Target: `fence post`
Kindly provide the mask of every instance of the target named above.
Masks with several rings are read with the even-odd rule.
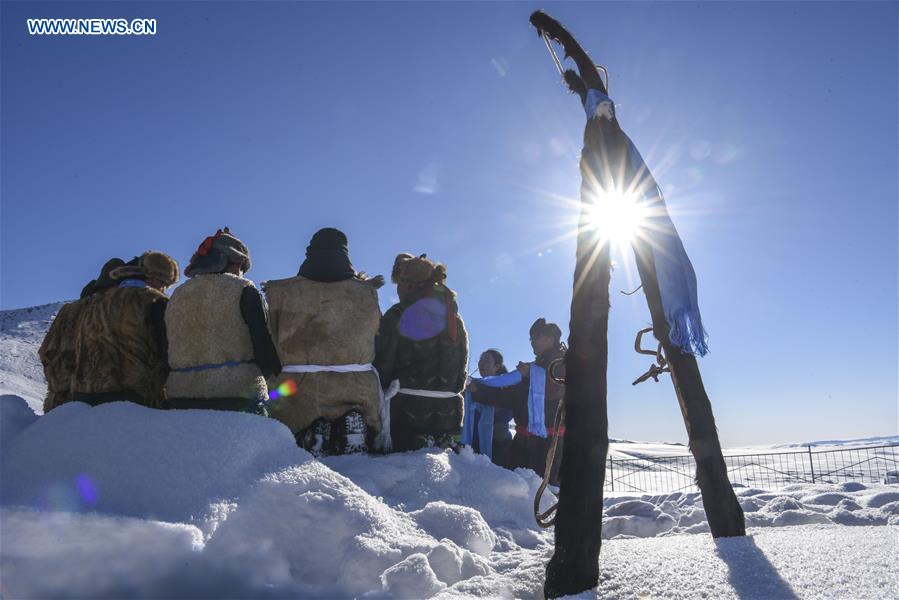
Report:
[[[611,490],[609,491],[614,491],[614,481],[613,464],[613,460],[610,456],[609,461],[609,479],[611,486]]]
[[[812,483],[815,483],[815,475],[811,448],[813,447],[809,444],[808,449],[809,459],[811,470]]]

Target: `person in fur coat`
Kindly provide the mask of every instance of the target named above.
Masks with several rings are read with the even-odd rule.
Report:
[[[47,393],[42,407],[45,414],[54,408],[72,400],[72,376],[75,366],[75,331],[82,308],[86,305],[88,297],[115,287],[116,283],[110,275],[113,270],[126,264],[121,258],[112,258],[104,264],[98,277],[84,286],[78,300],[64,304],[58,312],[46,334],[38,352],[43,368],[47,385]]]
[[[462,418],[462,391],[467,377],[468,349],[467,332],[458,311],[454,292],[446,286],[446,266],[432,262],[424,255],[399,254],[395,261],[391,279],[396,283],[399,302],[390,308],[382,317],[376,341],[375,365],[379,373],[382,386],[387,389],[381,415],[384,425],[380,443],[383,448],[402,452],[431,446],[448,447],[453,444],[453,435],[460,433]]]
[[[80,310],[74,330],[74,361],[71,383],[72,400],[85,402],[94,406],[111,401],[127,400],[153,408],[164,408],[164,388],[166,373],[164,317],[167,299],[164,290],[179,279],[178,264],[169,256],[160,252],[149,251],[125,264],[112,270],[109,275],[116,285],[112,289],[88,296]]]

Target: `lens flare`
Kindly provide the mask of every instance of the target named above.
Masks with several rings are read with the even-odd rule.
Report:
[[[401,336],[415,341],[419,341],[432,338],[440,334],[447,326],[447,305],[435,297],[426,297],[415,302],[403,312],[398,325],[398,330]]]
[[[76,486],[79,494],[83,502],[88,505],[96,504],[99,499],[99,493],[98,488],[94,481],[88,476],[83,474],[76,477]]]
[[[275,389],[269,391],[269,400],[272,401],[277,399],[291,396],[295,394],[298,388],[296,382],[292,379],[288,379],[283,382]]]

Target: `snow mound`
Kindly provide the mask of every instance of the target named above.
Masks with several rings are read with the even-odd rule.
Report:
[[[670,531],[678,524],[673,517],[658,511],[654,517],[643,515],[623,516],[611,517],[603,521],[602,536],[604,540],[618,537],[654,537]]]
[[[865,503],[869,508],[881,508],[888,504],[899,501],[899,491],[890,491],[888,492],[881,492],[868,497]]]
[[[656,517],[659,513],[659,509],[653,503],[642,500],[624,500],[612,504],[605,509],[605,515],[610,517],[626,515],[630,516]]]
[[[862,483],[858,482],[847,482],[838,485],[840,491],[849,492],[855,492],[863,490],[867,488]]]
[[[306,587],[341,596],[354,595],[381,587],[381,575],[391,567],[417,553],[426,552],[438,543],[435,539],[420,531],[412,518],[394,510],[367,494],[352,482],[316,461],[310,462],[272,474],[259,481],[216,531],[206,547],[206,558],[226,570],[248,570],[256,588],[276,587],[298,591]]]
[[[0,513],[3,533],[2,556],[2,573],[5,589],[17,597],[125,597],[154,595],[146,592],[155,587],[161,574],[177,571],[183,564],[194,559],[203,544],[203,536],[199,529],[191,525],[95,514],[82,515],[62,512],[46,512],[27,509],[5,509]]]
[[[445,453],[420,452],[392,457],[345,457],[345,462],[367,465],[379,486],[391,483],[400,468],[418,472],[425,489],[397,489],[397,507],[391,506],[299,448],[287,428],[273,420],[239,413],[215,411],[158,411],[123,402],[94,407],[70,402],[39,418],[18,397],[6,397],[0,410],[3,430],[11,433],[1,459],[0,526],[4,534],[0,555],[0,571],[6,588],[18,596],[191,597],[356,596],[375,592],[397,597],[425,597],[473,579],[498,576],[488,559],[499,538],[477,509],[440,500],[428,501],[414,511],[406,508],[448,486],[487,481],[501,471],[488,461]],[[502,472],[517,499],[512,513],[526,514],[534,474]],[[536,544],[547,547],[547,535],[530,528]],[[506,549],[521,551],[505,532]],[[466,496],[485,506],[489,499],[473,494]]]
[[[444,539],[427,553],[428,561],[433,571],[442,582],[448,585],[452,585],[460,581],[474,577],[486,575],[490,572],[490,568],[485,560],[475,554],[461,548],[449,539]]]
[[[845,494],[830,492],[824,493],[815,494],[801,498],[802,502],[807,504],[828,505],[834,506],[847,499]]]
[[[421,510],[412,512],[411,516],[416,520],[420,527],[438,539],[445,537],[465,548],[483,556],[487,556],[496,544],[496,536],[484,520],[480,513],[471,508],[448,504],[442,501],[429,503]]]
[[[35,421],[38,417],[24,399],[15,395],[0,395],[0,451],[5,452],[6,447],[23,431]]]
[[[419,552],[408,557],[385,571],[381,577],[384,590],[400,598],[425,598],[430,597],[443,590],[447,586],[439,580],[428,562],[428,557]]]
[[[325,459],[325,464],[348,477],[367,492],[384,500],[387,504],[409,511],[421,510],[429,503],[438,501],[471,508],[478,512],[490,528],[502,527],[517,535],[525,536],[534,526],[532,500],[541,480],[533,471],[520,469],[513,472],[493,465],[486,456],[475,454],[467,447],[458,455],[451,452],[421,451],[394,455],[384,458],[359,455]],[[544,510],[557,500],[548,490],[540,506]]]
[[[215,411],[159,411],[123,401],[92,407],[78,402],[65,404],[44,415],[15,437],[4,451],[0,468],[3,484],[0,496],[2,504],[71,512],[97,511],[107,514],[184,522],[207,514],[210,503],[239,497],[251,482],[273,471],[311,459],[309,455],[297,447],[291,432],[279,422],[248,414]]]

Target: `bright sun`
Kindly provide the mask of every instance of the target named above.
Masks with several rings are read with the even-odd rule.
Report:
[[[646,224],[646,210],[642,203],[638,202],[635,194],[615,191],[597,195],[590,213],[590,224],[600,239],[620,246],[630,244],[638,233]]]

